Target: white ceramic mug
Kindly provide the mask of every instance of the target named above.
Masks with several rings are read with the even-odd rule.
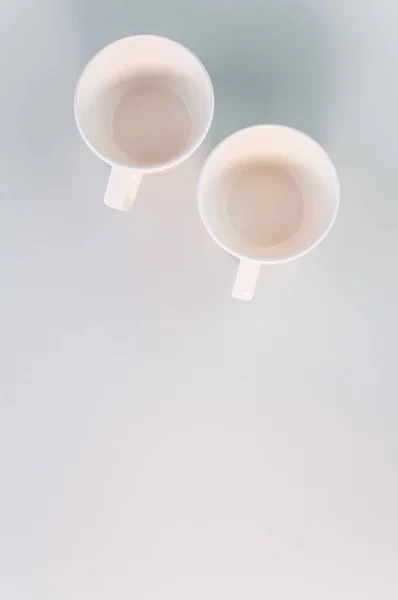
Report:
[[[76,123],[82,137],[90,149],[102,160],[112,167],[105,195],[105,204],[118,210],[129,210],[132,206],[143,176],[171,169],[192,155],[205,138],[211,124],[214,108],[214,96],[210,77],[201,62],[191,51],[174,41],[153,35],[138,35],[119,40],[102,49],[86,66],[77,84],[74,105]]]
[[[240,259],[239,269],[233,290],[233,297],[248,300],[252,298],[261,266],[291,261],[311,251],[322,241],[331,228],[336,217],[339,204],[339,181],[333,163],[323,148],[306,134],[287,127],[272,125],[259,125],[236,132],[219,144],[212,152],[203,167],[198,186],[199,211],[204,224],[212,238],[225,250]]]

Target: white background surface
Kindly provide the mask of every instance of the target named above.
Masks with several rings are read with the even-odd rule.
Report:
[[[0,7],[1,92],[0,183],[1,362],[0,447],[0,597],[5,600],[228,600],[389,600],[398,598],[397,286],[398,148],[398,11],[393,0],[236,1],[228,3],[147,0],[140,5],[130,1],[99,2],[91,0],[19,0]],[[214,244],[201,225],[196,206],[194,183],[200,157],[179,173],[146,181],[131,214],[119,214],[102,205],[108,170],[84,146],[75,129],[72,111],[74,85],[81,69],[94,52],[117,37],[150,31],[169,36],[191,47],[205,63],[214,82],[216,109],[209,147],[237,128],[258,122],[278,122],[304,130],[327,147],[339,172],[342,187],[341,210],[333,232],[318,250],[298,263],[263,270],[253,303],[234,301],[230,296],[237,263]]]

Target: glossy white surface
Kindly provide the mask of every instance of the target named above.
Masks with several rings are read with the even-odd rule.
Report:
[[[0,6],[2,73],[0,157],[1,331],[0,475],[0,597],[9,600],[131,600],[311,600],[396,600],[398,593],[397,305],[398,87],[397,7],[391,0],[286,2],[276,0],[221,3],[148,0],[139,6],[126,0],[95,2],[88,0],[21,0]],[[303,260],[262,271],[254,299],[248,304],[230,298],[237,262],[210,240],[199,219],[194,191],[195,160],[178,172],[144,181],[132,213],[111,212],[102,201],[109,169],[88,151],[77,134],[73,118],[73,91],[79,72],[93,53],[114,39],[136,32],[152,32],[177,39],[195,52],[208,68],[216,93],[216,112],[209,142],[211,146],[236,129],[262,121],[282,123],[305,131],[324,145],[339,171],[342,195],[339,216],[331,233],[320,247]]]

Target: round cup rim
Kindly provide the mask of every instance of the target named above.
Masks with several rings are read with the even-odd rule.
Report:
[[[215,242],[225,251],[239,259],[258,263],[262,265],[269,265],[287,263],[304,256],[316,248],[325,238],[330,231],[335,222],[338,212],[340,204],[340,184],[336,168],[331,158],[323,146],[306,133],[291,127],[277,124],[260,124],[246,127],[234,132],[219,142],[208,155],[204,163],[199,176],[197,187],[198,208],[201,219],[208,233]],[[336,187],[336,202],[332,216],[327,226],[324,230],[311,244],[297,252],[284,256],[266,259],[243,253],[238,252],[224,244],[212,230],[202,209],[203,183],[207,166],[225,143],[234,137],[246,131],[260,129],[285,129],[308,139],[320,149],[327,158],[333,174]]]
[[[73,104],[74,108],[74,118],[79,134],[91,152],[95,155],[102,161],[112,167],[119,167],[144,174],[157,173],[163,171],[167,171],[177,166],[186,160],[195,153],[204,141],[210,129],[214,117],[215,99],[214,90],[210,76],[205,66],[195,53],[184,45],[168,37],[151,34],[138,34],[136,35],[128,36],[115,40],[103,47],[95,53],[85,65],[79,76],[75,87]],[[148,38],[161,39],[175,44],[190,54],[196,61],[199,65],[203,73],[210,92],[210,105],[209,116],[201,133],[196,139],[194,143],[183,152],[176,157],[169,161],[150,166],[132,165],[127,165],[121,162],[111,160],[100,152],[97,149],[88,139],[80,123],[77,112],[77,98],[80,85],[91,64],[100,53],[112,46],[125,41],[139,38]]]

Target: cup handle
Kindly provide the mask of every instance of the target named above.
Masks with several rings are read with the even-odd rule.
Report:
[[[254,294],[261,265],[259,262],[246,259],[241,259],[239,265],[238,271],[232,293],[232,297],[243,300],[251,300]]]
[[[143,177],[141,173],[137,172],[122,167],[114,166],[112,167],[105,193],[104,201],[107,206],[116,210],[127,211],[131,209],[132,207]]]

